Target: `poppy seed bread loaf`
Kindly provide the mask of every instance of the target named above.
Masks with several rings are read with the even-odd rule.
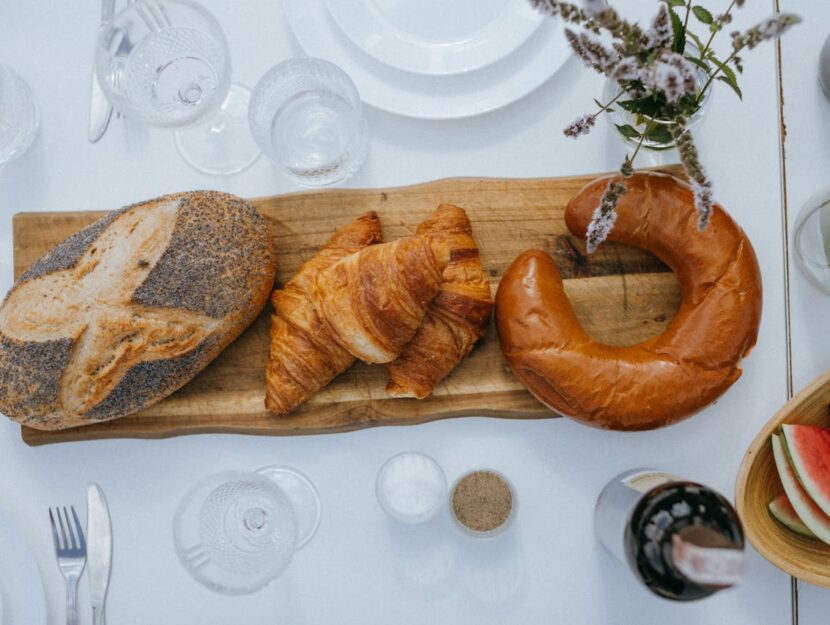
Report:
[[[229,194],[207,191],[174,194],[122,208],[111,213],[59,244],[21,275],[0,305],[0,412],[21,423],[37,429],[56,430],[117,418],[137,411],[164,398],[194,377],[251,323],[265,305],[274,283],[276,260],[268,225],[252,204]]]

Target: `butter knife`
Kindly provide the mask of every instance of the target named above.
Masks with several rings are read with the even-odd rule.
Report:
[[[93,68],[91,82],[91,92],[89,125],[88,138],[90,142],[95,143],[103,136],[107,129],[112,115],[113,109],[101,87],[97,77],[93,59]],[[114,4],[115,0],[102,0],[102,9],[101,26],[106,25],[112,18],[114,11]]]
[[[97,484],[90,483],[87,490],[87,567],[93,618],[93,625],[105,625],[105,602],[110,574],[112,554],[112,539],[110,518],[106,500],[103,492]]]

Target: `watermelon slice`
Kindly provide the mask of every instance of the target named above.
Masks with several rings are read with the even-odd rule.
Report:
[[[826,515],[830,516],[830,428],[821,428],[816,426],[800,425],[783,425],[782,429],[784,449],[800,483],[807,493]]]
[[[799,483],[794,471],[788,460],[780,438],[777,434],[771,437],[775,462],[784,490],[797,513],[799,517],[810,530],[822,541],[830,544],[830,519],[807,494]]]
[[[807,537],[815,538],[815,534],[801,521],[786,494],[783,492],[769,502],[769,509],[773,517],[792,531]]]

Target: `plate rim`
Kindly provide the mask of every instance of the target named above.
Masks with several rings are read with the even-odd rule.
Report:
[[[370,57],[338,31],[322,0],[282,0],[289,28],[304,54],[329,60],[336,63],[355,81],[364,104],[382,111],[408,118],[430,120],[449,120],[471,118],[503,108],[529,95],[558,73],[572,55],[564,35],[564,26],[560,20],[549,18],[543,19],[542,25],[527,42],[512,54],[491,66],[463,74],[442,76],[416,75],[389,67]],[[398,74],[392,79],[399,81],[402,77],[415,81],[475,80],[485,85],[490,84],[481,78],[487,72],[528,50],[531,45],[541,49],[531,58],[537,65],[546,67],[542,72],[531,63],[522,63],[512,75],[534,76],[518,89],[500,87],[496,91],[502,97],[482,97],[480,92],[467,93],[458,99],[475,99],[475,105],[454,103],[451,111],[446,105],[413,106],[413,102],[428,102],[430,94],[418,93],[395,86],[390,88],[399,92],[394,96],[405,103],[390,101],[388,97],[379,98],[365,88],[365,79],[384,91],[391,87],[378,73]],[[328,20],[327,24],[321,28],[321,19]],[[336,36],[346,40],[336,42]],[[314,43],[309,42],[309,36],[315,39]],[[349,59],[343,63],[346,53]],[[503,96],[506,91],[512,95]]]
[[[443,43],[422,41],[412,38],[392,24],[379,19],[370,20],[366,17],[375,18],[377,13],[360,0],[323,0],[324,7],[338,28],[352,43],[374,59],[394,69],[417,74],[444,76],[467,73],[487,67],[510,55],[527,42],[540,29],[545,17],[528,6],[528,11],[524,13],[515,9],[522,6],[521,0],[510,0],[499,15],[510,13],[509,22],[496,24],[497,20],[493,20],[477,31],[474,38],[461,41]],[[431,49],[437,49],[450,55],[435,68],[420,55],[428,55]],[[503,39],[493,38],[492,34],[523,26],[522,31],[516,38],[503,43]],[[486,41],[485,33],[497,42],[496,51],[482,55],[481,42]],[[386,25],[390,30],[390,34],[384,34],[374,27],[378,25]],[[401,62],[399,55],[404,52],[409,60]],[[467,57],[474,57],[481,60],[456,61]],[[528,19],[528,15],[533,15],[533,19]]]

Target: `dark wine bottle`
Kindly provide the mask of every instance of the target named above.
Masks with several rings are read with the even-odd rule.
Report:
[[[595,525],[599,540],[618,560],[627,564],[635,575],[646,587],[659,596],[672,600],[689,601],[704,598],[735,584],[742,578],[744,567],[744,537],[741,523],[732,505],[721,495],[708,487],[657,471],[639,469],[624,473],[610,482],[601,493],[596,506]]]

